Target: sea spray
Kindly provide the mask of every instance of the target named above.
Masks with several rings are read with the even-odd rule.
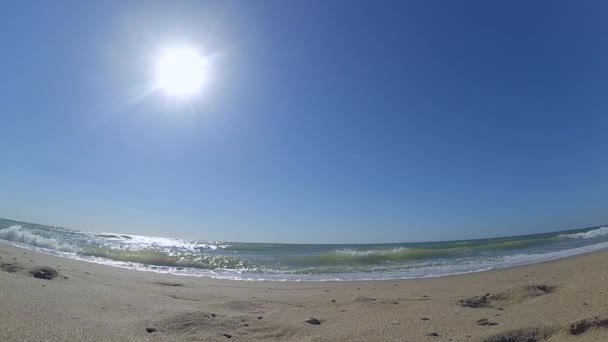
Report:
[[[11,241],[30,246],[53,250],[65,252],[78,252],[80,248],[71,244],[60,242],[56,239],[52,238],[47,238],[36,234],[24,228],[20,225],[14,225],[0,231],[0,239]]]

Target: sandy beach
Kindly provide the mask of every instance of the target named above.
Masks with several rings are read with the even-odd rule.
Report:
[[[136,271],[61,258],[25,250],[2,243],[0,249],[0,341],[344,341],[607,341],[608,335],[608,251],[600,252],[538,264],[488,272],[419,280],[348,282],[252,282],[228,281]],[[39,270],[44,266],[57,270],[57,275],[46,269]]]

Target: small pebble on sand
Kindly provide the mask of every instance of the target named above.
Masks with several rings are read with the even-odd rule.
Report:
[[[306,322],[313,325],[319,325],[322,323],[317,319],[312,317],[308,319],[304,322]]]
[[[478,325],[487,325],[489,322],[487,318],[483,318],[476,321],[477,326]]]

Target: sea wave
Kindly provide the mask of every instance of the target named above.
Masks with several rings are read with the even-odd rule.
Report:
[[[331,245],[315,244],[289,244],[218,242],[76,230],[0,219],[0,240],[16,246],[68,258],[137,270],[228,279],[291,281],[314,280],[318,281],[422,278],[480,271],[534,263],[608,248],[608,226],[533,235],[474,240],[413,243]]]
[[[331,252],[312,255],[301,258],[301,261],[308,262],[314,264],[328,265],[339,264],[377,264],[391,262],[403,262],[408,260],[425,259],[435,257],[447,256],[466,252],[461,248],[433,249],[427,249],[399,247],[391,249],[365,250],[360,250],[344,249]]]
[[[81,255],[88,256],[97,257],[119,261],[149,265],[187,268],[210,269],[221,269],[225,268],[238,269],[246,269],[253,266],[245,260],[239,258],[216,255],[198,255],[186,253],[172,253],[156,249],[123,249],[104,247],[84,247],[80,253]]]
[[[283,246],[291,246],[289,245],[266,244],[256,243],[234,243],[230,244],[225,244],[220,247],[227,251],[238,252],[276,252],[282,249],[281,247],[286,248]]]
[[[110,233],[106,232],[96,233],[87,233],[97,239],[105,240],[113,244],[118,243],[130,246],[131,249],[167,248],[168,248],[194,251],[204,249],[216,250],[225,248],[225,244],[218,242],[211,242],[160,237],[123,234]]]
[[[598,237],[603,236],[608,234],[608,227],[602,227],[595,229],[584,232],[579,233],[567,234],[560,235],[558,236],[562,238],[581,239],[589,239]]]
[[[383,249],[368,249],[364,250],[350,249],[343,249],[302,257],[300,261],[323,265],[333,265],[366,264],[397,263],[426,259],[460,257],[466,257],[478,252],[484,252],[516,250],[529,247],[553,243],[555,240],[551,238],[535,238],[533,239],[514,239],[499,241],[493,241],[488,243],[469,246],[462,244],[450,244],[445,247],[427,248],[417,248],[399,247]]]
[[[44,237],[36,234],[32,231],[26,229],[19,225],[15,225],[5,229],[0,230],[0,239],[19,243],[41,248],[65,252],[70,252],[75,253],[80,251],[80,248],[76,246],[61,242],[53,238]]]

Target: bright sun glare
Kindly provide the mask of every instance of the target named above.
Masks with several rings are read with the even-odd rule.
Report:
[[[200,90],[207,77],[207,64],[205,59],[199,55],[195,49],[191,48],[176,48],[174,49],[168,49],[163,52],[157,64],[157,86],[165,91],[165,93],[172,96],[184,97],[197,94]]]

